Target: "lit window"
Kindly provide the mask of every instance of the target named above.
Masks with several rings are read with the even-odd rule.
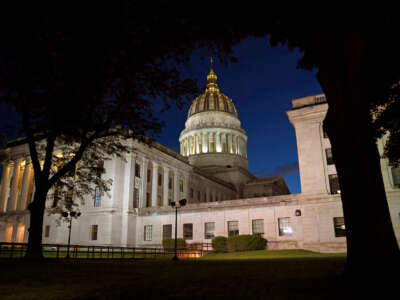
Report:
[[[173,238],[172,237],[172,225],[170,224],[165,224],[167,225],[163,225],[163,239]]]
[[[136,163],[135,164],[135,176],[139,178],[140,178],[140,165]]]
[[[192,240],[193,238],[193,224],[189,223],[190,224],[183,224],[183,238],[186,240]]]
[[[215,222],[209,222],[205,223],[205,239],[211,239],[215,237]]]
[[[326,148],[328,149],[325,149],[327,164],[330,165],[334,164],[332,153],[332,152],[331,148]]]
[[[239,225],[238,227],[239,222],[237,221],[228,221],[228,236],[232,236],[239,235]]]
[[[158,195],[157,198],[157,206],[159,206],[159,208],[162,204],[162,199],[160,195]]]
[[[47,238],[50,236],[50,225],[46,225],[45,228],[45,230],[44,237]]]
[[[333,194],[340,194],[340,189],[339,182],[337,174],[333,174],[329,175],[330,193]]]
[[[291,236],[293,232],[290,219],[291,218],[287,217],[285,218],[280,218],[278,219],[279,227],[279,236]]]
[[[344,221],[344,217],[334,217],[333,219],[334,225],[335,237],[342,237],[346,236],[345,225]]]
[[[145,225],[144,228],[144,240],[147,241],[151,241],[152,239],[152,225]]]
[[[133,208],[138,208],[139,204],[139,190],[136,188],[134,188],[133,203]]]
[[[91,228],[91,240],[97,240],[98,238],[98,225],[92,225]]]
[[[264,234],[264,220],[262,219],[254,219],[256,220],[252,220],[252,233],[255,234]]]
[[[100,207],[101,205],[101,191],[100,187],[96,187],[95,190],[94,206],[95,207]]]

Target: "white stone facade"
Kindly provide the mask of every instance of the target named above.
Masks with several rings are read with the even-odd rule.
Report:
[[[229,111],[198,111],[192,108],[185,129],[180,136],[181,155],[157,143],[151,147],[134,141],[135,151],[127,156],[125,161],[115,157],[105,163],[104,179],[112,178],[113,182],[110,193],[97,197],[87,196],[80,208],[82,214],[77,220],[73,220],[71,243],[86,245],[142,246],[160,246],[163,238],[172,236],[174,231],[174,209],[168,204],[186,197],[188,204],[179,210],[178,225],[178,237],[185,237],[188,243],[211,243],[211,237],[220,235],[261,233],[268,241],[268,249],[300,248],[324,252],[343,252],[346,248],[341,221],[343,214],[340,196],[332,182],[336,173],[335,166],[328,161],[330,145],[322,130],[322,121],[328,109],[322,94],[293,100],[293,110],[287,112],[296,132],[302,194],[290,194],[282,178],[256,179],[247,169],[246,133],[241,129],[235,106]],[[5,150],[10,160],[4,164],[0,190],[0,241],[15,242],[27,242],[29,215],[27,207],[34,194],[33,171],[30,166],[27,145],[19,145]],[[381,159],[382,171],[394,228],[399,240],[400,233],[400,189],[396,186],[387,160]],[[45,214],[43,230],[43,243],[66,243],[68,235],[67,223],[56,224],[59,216]],[[47,207],[52,206],[52,194],[49,193]],[[378,142],[379,149],[382,153],[384,140]],[[222,108],[230,105],[226,98]],[[216,83],[210,87],[215,89]],[[212,147],[210,141],[215,141]]]

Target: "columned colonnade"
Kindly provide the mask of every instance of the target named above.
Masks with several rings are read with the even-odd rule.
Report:
[[[186,197],[189,183],[189,174],[183,171],[178,171],[178,168],[165,163],[150,159],[137,153],[132,153],[132,167],[131,171],[134,187],[139,193],[138,207],[134,207],[135,195],[131,198],[133,200],[129,207],[132,208],[157,207],[163,206],[164,207],[169,205],[169,200],[174,201],[178,201]],[[140,167],[140,171],[137,175],[136,168]]]
[[[231,131],[227,132],[221,131],[208,131],[206,132],[200,132],[185,136],[181,141],[180,145],[181,155],[186,156],[204,153],[211,153],[215,152],[222,153],[229,153],[243,156],[247,158],[246,140],[244,136],[240,134],[236,134]]]

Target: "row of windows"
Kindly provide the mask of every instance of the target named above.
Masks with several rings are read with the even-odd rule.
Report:
[[[290,217],[286,217],[284,218],[278,218],[278,222],[279,236],[292,236],[293,230]],[[341,237],[345,236],[345,226],[343,217],[334,217],[333,220],[334,227],[335,237]],[[215,237],[216,231],[215,222],[205,222],[204,225],[204,239],[211,239]],[[264,219],[253,219],[252,222],[252,234],[264,234]],[[239,235],[239,221],[227,221],[228,231],[228,236],[232,236]],[[193,223],[187,223],[183,225],[183,238],[186,240],[193,240]],[[162,228],[162,239],[172,238],[172,224],[164,224]],[[152,235],[153,225],[144,225],[144,241],[152,241]]]
[[[198,202],[208,202],[221,201],[225,199],[225,200],[230,198],[226,196],[221,194],[216,194],[215,197],[211,191],[210,191],[208,195],[206,191],[203,192],[203,193],[199,190],[195,192],[193,188],[190,188],[189,196],[190,198],[195,200]]]

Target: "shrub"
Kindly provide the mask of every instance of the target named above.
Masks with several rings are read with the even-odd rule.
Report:
[[[227,252],[227,238],[222,236],[217,236],[212,239],[212,246],[215,252]]]
[[[162,244],[164,249],[174,249],[174,247],[175,239],[171,238],[166,238],[168,239],[163,239]],[[178,238],[177,241],[177,248],[180,249],[186,248],[186,241],[184,239],[180,238]]]
[[[263,250],[266,248],[267,240],[263,238],[259,235],[235,235],[237,236],[232,236],[228,238],[227,243],[227,248],[229,252],[243,251],[256,250]]]

